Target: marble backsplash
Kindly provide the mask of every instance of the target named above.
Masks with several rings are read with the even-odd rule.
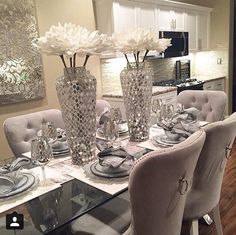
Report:
[[[189,56],[169,58],[151,59],[146,62],[146,66],[153,70],[154,76],[154,80],[157,81],[175,79],[175,65],[177,60],[184,60],[188,59],[191,60],[191,77],[205,76],[213,77],[227,76],[228,70],[228,53],[226,50],[222,51],[209,51],[193,53],[190,53]],[[103,59],[101,61],[102,92],[105,94],[113,92],[120,92],[121,90],[120,80],[119,77],[122,70],[126,65],[126,60],[122,57],[119,58]],[[217,65],[217,59],[221,59],[222,63]]]

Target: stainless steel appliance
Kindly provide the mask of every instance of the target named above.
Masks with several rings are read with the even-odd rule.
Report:
[[[185,56],[189,54],[189,33],[187,32],[166,31],[165,31],[160,31],[159,34],[159,38],[171,38],[171,42],[172,46],[168,47],[162,54],[162,57],[166,58],[170,57],[174,57]]]
[[[155,81],[153,82],[153,86],[176,86],[177,88],[177,94],[184,90],[203,90],[203,87],[204,81],[198,81],[196,78],[192,79],[188,78],[190,79],[183,79],[169,80]]]
[[[176,79],[187,79],[191,77],[190,64],[190,60],[177,60],[176,63]]]

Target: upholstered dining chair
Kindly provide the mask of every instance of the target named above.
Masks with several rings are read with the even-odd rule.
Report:
[[[236,113],[235,113],[223,121],[220,121],[206,125],[203,129],[206,133],[206,139],[202,150],[200,154],[194,174],[192,186],[188,194],[184,214],[184,220],[187,220],[191,222],[191,234],[198,235],[198,219],[204,215],[208,213],[212,212],[213,220],[215,224],[217,232],[217,235],[223,235],[222,229],[219,210],[219,204],[221,188],[224,172],[225,167],[230,153],[231,147],[234,141],[236,134]]]
[[[6,138],[11,149],[13,153],[16,157],[20,156],[22,153],[30,151],[31,145],[31,141],[36,137],[37,133],[42,127],[42,123],[50,121],[55,123],[56,127],[64,129],[64,120],[63,122],[61,111],[57,109],[50,109],[42,111],[11,117],[6,119],[3,125]],[[108,110],[111,108],[109,103],[104,100],[97,100],[95,110],[97,116],[102,114],[103,110]]]
[[[183,142],[173,147],[161,150],[154,151],[145,155],[138,160],[130,174],[129,181],[129,187],[132,221],[130,227],[123,235],[142,235],[146,234],[151,235],[155,235],[159,234],[164,235],[176,235],[180,234],[183,214],[187,193],[191,185],[192,178],[198,157],[201,151],[205,138],[205,132],[200,130],[196,132]]]
[[[56,127],[64,128],[64,123],[62,118],[61,111],[57,109],[50,109],[46,110],[17,116],[8,118],[4,121],[4,131],[9,145],[13,153],[18,158],[22,153],[30,151],[31,145],[31,141],[37,136],[37,132],[41,129],[42,123],[50,121],[55,123]]]
[[[200,90],[185,90],[181,92],[180,92],[177,97],[177,103],[181,104],[186,108],[194,107],[201,111],[199,115],[198,118],[201,121],[213,122],[223,120],[226,107],[227,99],[226,93],[222,91]]]

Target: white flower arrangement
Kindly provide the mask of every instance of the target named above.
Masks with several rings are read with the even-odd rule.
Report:
[[[76,67],[76,56],[80,57],[85,56],[85,60],[83,66],[86,66],[86,64],[90,55],[98,55],[106,51],[111,50],[112,46],[112,41],[107,35],[103,34],[99,35],[98,31],[91,32],[84,28],[80,26],[70,23],[66,23],[63,25],[59,23],[56,27],[54,25],[50,27],[49,31],[46,32],[44,36],[38,38],[34,43],[35,46],[39,48],[43,52],[49,55],[59,55],[66,69],[67,67],[66,61],[64,55],[70,62],[70,67]]]
[[[170,45],[171,47],[171,39],[166,39],[162,38],[160,39],[156,36],[151,31],[140,28],[135,29],[118,33],[112,35],[113,43],[116,50],[121,52],[124,54],[128,64],[129,67],[130,63],[127,54],[133,53],[136,64],[140,63],[139,58],[140,52],[144,53],[143,58],[143,62],[146,60],[148,52],[151,50],[154,50],[158,52],[164,52]]]

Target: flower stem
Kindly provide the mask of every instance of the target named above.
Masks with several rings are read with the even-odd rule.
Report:
[[[87,54],[85,58],[85,60],[83,66],[85,67],[90,56],[90,55]]]
[[[70,57],[70,67],[72,67],[72,57]]]
[[[73,66],[75,69],[76,63],[76,53],[74,53],[73,58]]]
[[[138,52],[137,55],[134,53],[133,53],[136,65],[137,69],[138,67],[138,60],[137,62]]]
[[[143,56],[143,61],[141,62],[144,62],[149,51],[150,50],[146,50],[144,57]]]
[[[127,54],[124,53],[124,55],[126,59],[127,63],[127,67],[130,67],[130,64],[128,59]]]
[[[60,57],[62,61],[65,68],[67,69],[67,66],[63,55],[60,55]]]
[[[139,65],[139,55],[140,51],[138,51],[137,54],[137,62]]]
[[[69,78],[71,80],[70,74],[69,74],[67,65],[66,64],[65,60],[63,55],[60,55],[60,57],[63,63]]]

